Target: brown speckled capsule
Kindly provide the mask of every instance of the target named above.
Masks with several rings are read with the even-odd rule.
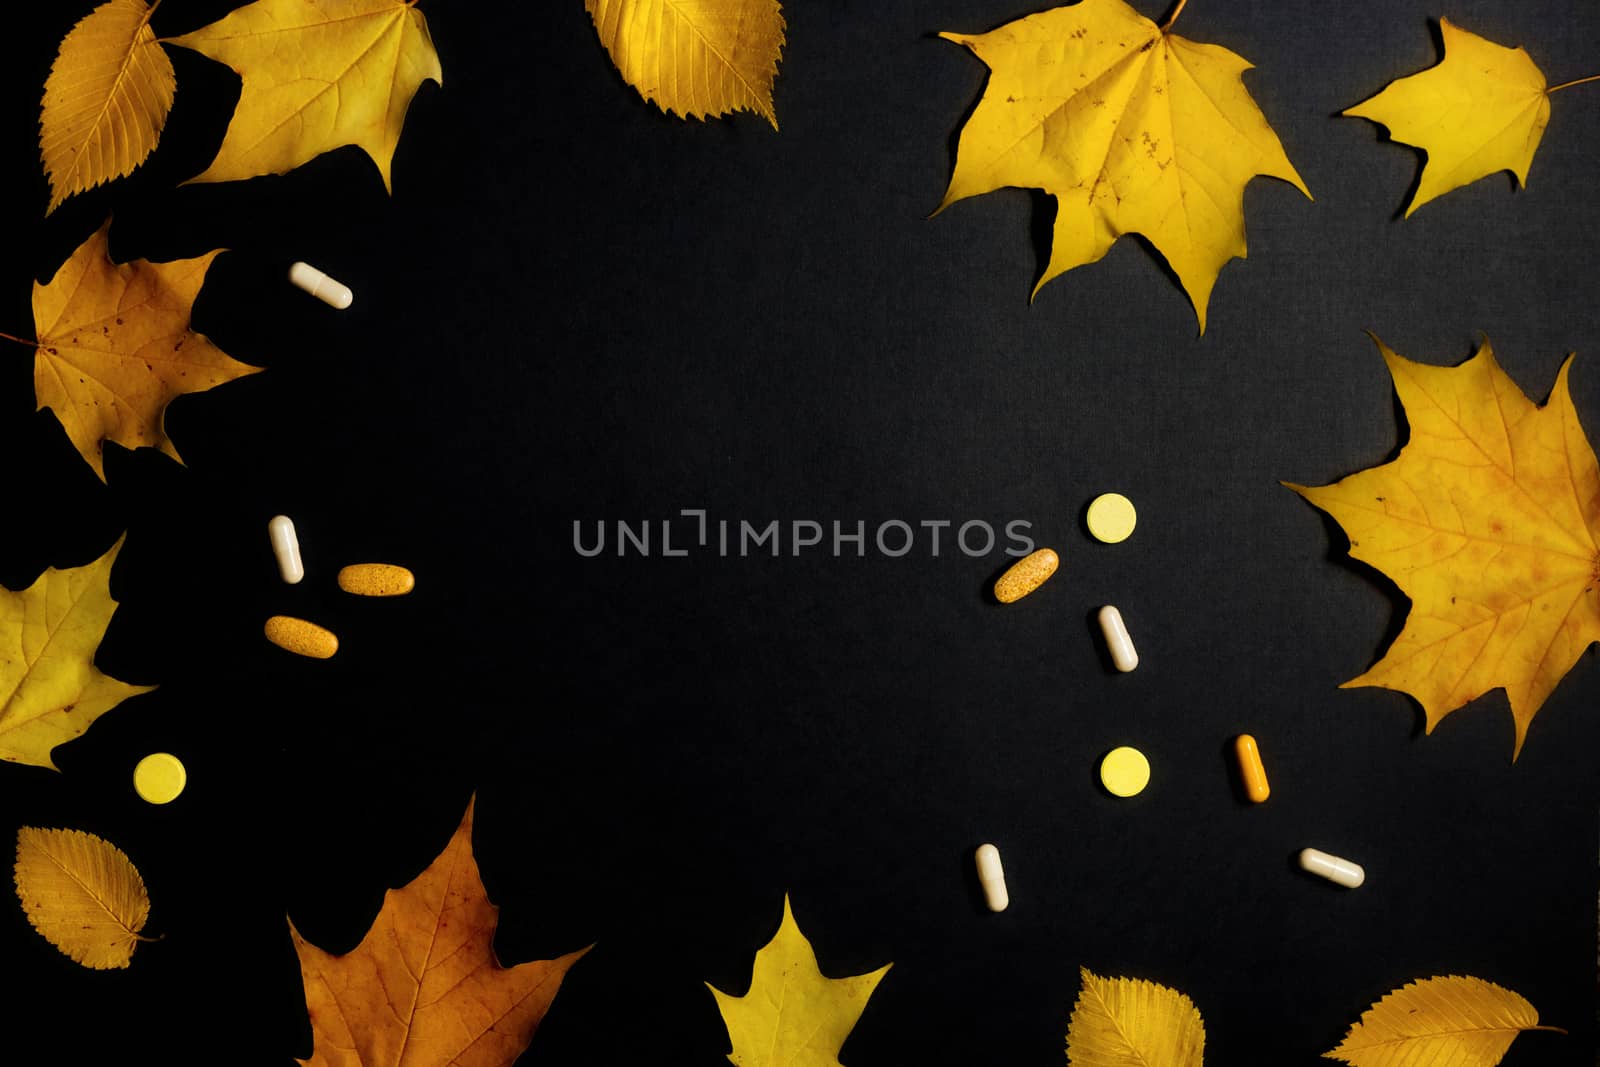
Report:
[[[337,583],[340,589],[351,594],[366,596],[398,596],[411,592],[415,586],[414,574],[406,568],[396,565],[377,563],[368,563],[347,566],[341,569],[337,577]]]
[[[1031,593],[1055,573],[1059,565],[1059,559],[1054,549],[1042,548],[1019,560],[1004,572],[995,583],[994,594],[1000,603],[1011,603]]]
[[[338,639],[332,632],[320,626],[303,619],[278,615],[268,619],[264,628],[265,635],[271,642],[286,650],[299,655],[320,659],[332,658],[338,648]]]

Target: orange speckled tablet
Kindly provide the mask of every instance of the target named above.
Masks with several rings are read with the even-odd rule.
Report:
[[[268,640],[286,650],[307,657],[325,659],[332,657],[338,649],[338,639],[332,632],[320,626],[303,619],[279,615],[270,617],[265,624],[264,631]]]
[[[377,563],[364,563],[344,567],[338,572],[337,585],[345,592],[365,596],[395,596],[407,594],[415,588],[414,574],[406,568],[396,565]]]
[[[1000,603],[1011,603],[1031,593],[1056,572],[1060,560],[1054,549],[1042,548],[1019,560],[1004,572],[995,583],[994,594]]]

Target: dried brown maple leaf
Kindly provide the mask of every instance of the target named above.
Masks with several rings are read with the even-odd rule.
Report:
[[[388,891],[377,919],[356,950],[335,956],[309,943],[289,924],[300,964],[314,1041],[312,1058],[299,1062],[316,1067],[369,1067],[404,1064],[504,1067],[521,1055],[550,1006],[567,971],[588,948],[550,960],[531,961],[508,968],[500,965],[492,945],[499,910],[487,900],[472,850],[473,802],[469,804],[462,821],[444,850],[425,871],[405,887]]]

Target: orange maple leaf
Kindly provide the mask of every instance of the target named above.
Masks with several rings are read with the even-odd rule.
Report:
[[[548,1010],[567,971],[589,949],[585,948],[552,960],[531,961],[508,968],[499,963],[492,945],[499,909],[488,901],[471,847],[473,805],[471,801],[461,823],[439,858],[406,887],[388,891],[377,919],[358,947],[345,955],[333,955],[309,943],[289,924],[299,959],[314,1041],[310,1067],[371,1067],[398,1064],[504,1067],[521,1055]]]
[[[1413,603],[1403,630],[1377,665],[1344,686],[1378,686],[1410,693],[1423,707],[1429,733],[1454,710],[1498,687],[1507,692],[1515,727],[1513,759],[1520,753],[1532,720],[1556,686],[1600,632],[1600,464],[1580,425],[1568,386],[1570,359],[1562,366],[1547,406],[1539,407],[1500,368],[1486,339],[1476,355],[1458,367],[1431,366],[1407,360],[1377,341],[1410,425],[1410,439],[1395,460],[1317,488],[1284,483],[1336,520],[1350,538],[1350,555],[1385,573]]]
[[[166,405],[182,394],[202,391],[261,370],[237,361],[190,327],[191,311],[217,250],[196,258],[158,264],[141,259],[118,265],[109,258],[109,220],[74,252],[47,284],[34,284],[33,304],[37,341],[34,376],[38,407],[53,409],[76,448],[104,481],[103,442],[109,440],[129,448],[152,446],[179,460],[178,452],[164,430]]]

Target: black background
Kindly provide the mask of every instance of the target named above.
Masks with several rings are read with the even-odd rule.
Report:
[[[1339,690],[1397,634],[1406,606],[1386,580],[1345,560],[1343,535],[1277,481],[1326,482],[1393,456],[1405,430],[1367,328],[1410,357],[1455,364],[1487,333],[1507,371],[1539,401],[1572,350],[1574,401],[1592,435],[1600,428],[1600,302],[1595,300],[1600,85],[1559,93],[1525,192],[1499,174],[1397,219],[1421,158],[1365,122],[1332,115],[1439,58],[1434,6],[1390,0],[1192,0],[1177,30],[1255,61],[1245,81],[1317,199],[1265,178],[1245,194],[1251,256],[1223,269],[1202,339],[1184,294],[1136,240],[1027,296],[1043,265],[1051,201],[1019,190],[964,201],[931,220],[986,70],[936,31],[982,32],[1039,8],[1009,0],[794,0],[776,94],[781,133],[751,114],[703,124],[664,117],[618,78],[578,1],[494,6],[424,2],[446,76],[412,103],[388,196],[363,153],[342,148],[282,177],[178,188],[214,154],[238,90],[228,70],[176,47],[178,101],[159,152],[131,178],[74,199],[45,220],[36,105],[57,42],[83,11],[51,3],[8,31],[0,123],[8,190],[0,202],[0,330],[31,336],[29,292],[111,213],[114,257],[172,259],[223,247],[195,309],[194,326],[265,373],[172,404],[167,425],[187,464],[109,447],[103,488],[48,411],[35,414],[28,349],[0,350],[0,441],[7,469],[0,584],[22,589],[46,567],[86,564],[128,530],[112,589],[121,602],[97,662],[118,679],[158,684],[55,753],[62,772],[0,766],[6,824],[80,827],[120,844],[148,881],[155,933],[124,972],[79,969],[1,906],[8,1046],[20,1056],[48,1038],[59,1063],[141,1054],[181,1063],[285,1063],[312,1048],[285,914],[322,947],[353,948],[382,901],[436,856],[476,789],[478,862],[502,916],[495,947],[507,964],[597,945],[572,971],[522,1063],[719,1063],[729,1046],[705,981],[741,993],[787,893],[829,976],[894,964],[843,1050],[846,1064],[1059,1064],[1080,966],[1181,988],[1205,1015],[1208,1064],[1312,1064],[1380,994],[1415,977],[1466,972],[1515,988],[1570,1034],[1519,1037],[1507,1065],[1588,1063],[1595,1044],[1595,911],[1600,669],[1586,653],[1540,713],[1517,765],[1504,695],[1496,690],[1423,737],[1417,705],[1383,689]],[[572,523],[671,519],[687,507],[730,521],[1028,520],[1064,565],[1036,595],[1004,609],[986,596],[1003,554],[803,555],[579,558]],[[1553,83],[1600,71],[1600,12],[1589,0],[1475,1],[1442,12],[1465,28],[1528,49]],[[333,588],[337,567],[370,558],[412,566],[420,584],[405,600],[361,602]],[[281,611],[326,623],[344,643],[330,662],[296,660],[261,639],[261,620]],[[1125,742],[1148,753],[1155,775],[1142,796],[1118,802],[1094,782],[1099,755]],[[1236,797],[1225,746],[1242,729],[1260,738],[1275,791],[1255,809]],[[189,765],[188,792],[162,809],[133,796],[132,764],[159,749]],[[1098,546],[1080,525],[1086,501],[1115,488],[1141,509],[1132,540]],[[1101,603],[1121,605],[1144,661],[1131,676],[1108,671],[1091,619]],[[312,261],[355,288],[354,308],[334,313],[281,281],[292,259]],[[296,518],[309,574],[298,588],[277,580],[264,525],[278,511]],[[1014,903],[998,917],[983,909],[970,855],[986,839],[1001,847]],[[1368,885],[1345,892],[1293,869],[1305,844],[1364,862]],[[154,25],[172,36],[219,18],[231,3],[166,0]]]

